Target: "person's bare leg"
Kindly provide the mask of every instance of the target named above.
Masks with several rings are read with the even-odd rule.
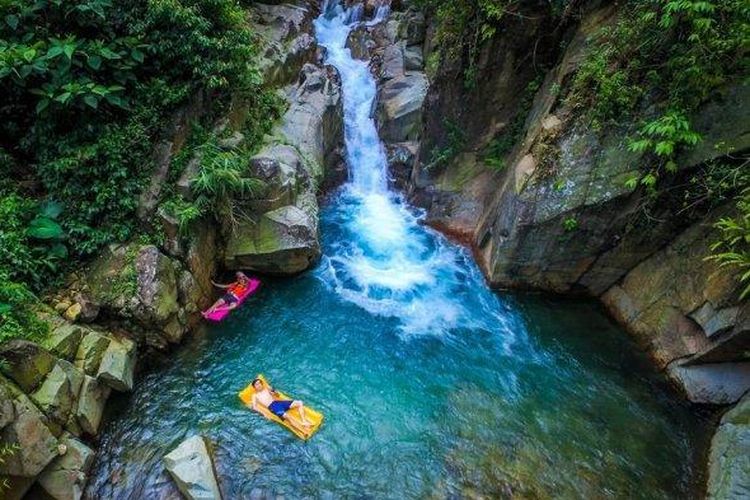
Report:
[[[306,426],[297,421],[297,417],[291,416],[291,412],[287,412],[284,417],[284,420],[289,423],[292,427],[304,435],[308,435],[310,431],[309,425]]]
[[[304,404],[300,401],[296,400],[291,403],[291,408],[297,408],[300,418],[302,424],[308,427],[312,425],[312,424],[307,418],[304,411]]]
[[[209,314],[214,312],[218,309],[225,305],[226,303],[223,298],[221,298],[216,301],[209,309],[204,312],[204,314]]]

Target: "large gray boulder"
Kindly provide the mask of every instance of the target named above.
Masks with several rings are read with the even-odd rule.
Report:
[[[80,343],[75,356],[75,366],[81,369],[88,375],[94,376],[97,372],[103,356],[111,340],[106,336],[93,330],[88,330],[83,337]]]
[[[17,451],[0,463],[0,474],[11,476],[36,477],[58,454],[57,446],[58,441],[51,431],[46,417],[41,413],[30,399],[23,394],[17,393],[13,402],[15,419],[5,426],[0,434],[0,442],[17,446]]]
[[[126,338],[121,338],[116,340],[112,339],[103,355],[97,374],[97,378],[115,390],[123,392],[128,392],[132,390],[133,384],[134,369],[136,360],[136,346],[134,342]]]
[[[685,365],[676,362],[668,367],[667,372],[685,391],[689,400],[696,403],[729,404],[736,402],[750,389],[750,362],[742,363],[723,363],[711,364]]]
[[[750,394],[748,394],[732,409],[723,416],[711,443],[708,466],[707,497],[712,500],[742,500],[750,498]]]
[[[224,229],[228,235],[224,263],[229,269],[247,269],[271,274],[288,275],[299,273],[310,267],[320,257],[318,206],[316,196],[325,175],[324,166],[336,158],[343,139],[342,104],[338,76],[333,69],[306,64],[301,71],[298,85],[288,93],[290,105],[281,122],[260,152],[250,160],[249,174],[262,180],[266,186],[264,195],[259,199],[241,200],[255,216]]]
[[[194,436],[185,440],[174,450],[164,457],[164,463],[167,470],[174,480],[181,493],[189,500],[220,500],[221,496],[215,476],[212,461],[203,438],[199,436]]]
[[[78,395],[83,381],[84,373],[65,360],[58,360],[56,364],[39,388],[29,396],[46,415],[62,426],[66,423],[72,411],[76,408]]]
[[[289,205],[264,214],[256,225],[242,225],[230,240],[227,249],[227,267],[246,269],[275,274],[292,274],[301,272],[310,267],[320,257],[320,246],[318,240],[318,216],[312,215],[293,205]]]
[[[76,416],[79,427],[84,432],[90,435],[96,435],[99,429],[106,402],[111,390],[110,387],[100,382],[95,377],[85,376],[78,398],[78,405],[76,411]]]
[[[382,140],[392,143],[409,141],[418,139],[421,130],[423,105],[429,85],[427,77],[421,72],[410,72],[393,78],[384,83],[379,89],[379,96],[377,110],[377,120]]]
[[[33,392],[41,383],[55,365],[56,359],[46,349],[30,341],[16,339],[0,345],[0,370],[17,384],[26,393]]]
[[[81,340],[83,336],[84,330],[78,326],[70,323],[66,323],[53,330],[43,344],[49,351],[59,357],[70,361],[74,361]]]
[[[38,483],[51,497],[57,500],[79,500],[82,496],[88,473],[94,461],[94,451],[79,440],[67,435],[60,441],[66,452],[51,462],[39,476]]]
[[[176,266],[174,261],[159,251],[156,246],[131,243],[125,245],[111,246],[93,262],[85,276],[85,294],[112,315],[136,322],[147,330],[156,330],[169,342],[178,342],[186,330],[177,318],[179,309]]]

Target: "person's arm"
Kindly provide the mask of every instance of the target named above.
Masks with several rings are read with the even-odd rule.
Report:
[[[228,288],[232,285],[230,284],[221,284],[217,283],[212,280],[211,279],[211,283],[215,286],[219,288],[227,289]]]
[[[252,409],[257,412],[259,412],[259,410],[257,406],[257,402],[256,395],[253,395],[252,398]]]

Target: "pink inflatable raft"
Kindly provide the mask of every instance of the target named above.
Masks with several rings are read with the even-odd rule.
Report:
[[[260,280],[256,278],[249,278],[248,285],[243,294],[238,297],[238,305],[235,309],[239,308],[242,305],[246,298],[255,293],[261,284]],[[210,313],[203,313],[204,318],[211,321],[219,322],[228,316],[232,309],[222,308]]]

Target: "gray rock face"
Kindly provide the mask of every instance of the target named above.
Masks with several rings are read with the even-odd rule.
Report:
[[[81,327],[69,323],[65,323],[52,331],[50,335],[45,341],[44,345],[49,351],[62,358],[72,362],[75,358],[81,340],[83,336],[84,331]]]
[[[667,372],[686,392],[690,401],[697,403],[730,404],[739,400],[750,388],[750,363],[726,363],[693,365],[685,366],[676,362],[667,368]]]
[[[255,21],[254,26],[264,39],[265,51],[260,62],[260,68],[266,84],[270,86],[278,86],[288,84],[293,81],[304,64],[314,62],[317,55],[317,44],[312,34],[312,22],[318,12],[310,4],[302,5],[298,4],[286,3],[275,5],[257,3],[252,6],[255,13]]]
[[[55,358],[47,351],[35,343],[23,340],[12,340],[0,345],[0,358],[3,362],[0,366],[4,374],[13,380],[23,390],[28,393],[36,389],[55,365]]]
[[[57,446],[58,442],[48,426],[46,417],[40,412],[29,398],[22,394],[17,394],[13,402],[14,406],[15,419],[3,428],[0,436],[3,443],[14,444],[18,445],[18,451],[6,459],[4,463],[0,464],[0,474],[27,477],[36,477],[57,455]]]
[[[136,359],[136,348],[135,343],[128,339],[124,338],[116,340],[112,339],[103,355],[97,374],[97,379],[114,389],[123,392],[128,392],[132,390],[133,386],[133,378]]]
[[[95,377],[85,376],[81,388],[78,398],[78,403],[75,414],[78,424],[82,431],[90,435],[97,435],[99,427],[107,399],[110,393],[110,387],[100,382]]]
[[[153,245],[132,244],[112,246],[106,251],[90,266],[85,278],[88,295],[110,314],[125,319],[135,321],[145,329],[151,331],[155,330],[169,342],[179,342],[186,328],[176,319],[179,310],[176,265],[174,261],[162,253]]]
[[[188,500],[220,500],[221,496],[215,476],[212,462],[204,441],[201,436],[194,436],[185,440],[174,450],[164,457],[164,463],[167,470],[174,480],[179,490]]]
[[[65,360],[59,360],[41,385],[30,397],[45,414],[59,424],[63,425],[68,421],[71,411],[75,409],[78,395],[84,377],[84,373]]]
[[[428,81],[425,75],[419,72],[414,72],[389,79],[379,90],[379,96],[377,110],[377,119],[382,139],[387,142],[403,142],[418,139],[421,130],[422,108],[428,90]]]
[[[66,452],[50,463],[40,475],[38,481],[42,488],[53,498],[57,500],[79,500],[82,496],[86,481],[88,472],[94,460],[94,451],[83,443],[75,438],[69,436],[62,438],[61,443],[66,447]]]
[[[338,76],[331,68],[321,68],[308,64],[303,67],[298,86],[289,93],[290,107],[277,128],[274,137],[250,162],[252,173],[266,182],[267,189],[262,199],[248,200],[248,204],[257,215],[253,221],[242,221],[236,226],[226,230],[229,235],[225,255],[225,266],[231,269],[247,269],[268,273],[285,275],[298,273],[310,267],[320,257],[317,192],[324,177],[324,165],[330,164],[343,140],[342,106]]]
[[[708,467],[707,499],[715,500],[740,500],[750,498],[750,395],[747,395],[732,409],[724,415],[711,443]]]
[[[110,342],[109,338],[93,330],[89,330],[85,334],[80,343],[75,358],[75,366],[83,370],[88,375],[96,375],[103,356]]]

